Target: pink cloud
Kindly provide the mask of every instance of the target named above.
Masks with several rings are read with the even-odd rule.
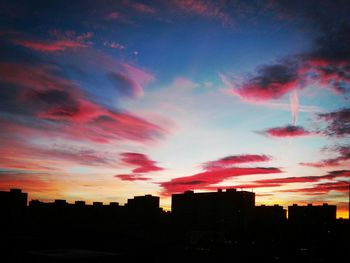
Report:
[[[132,173],[128,174],[120,174],[113,176],[124,181],[146,181],[151,179],[149,178],[144,176],[145,173],[155,172],[164,170],[165,169],[156,165],[156,161],[151,160],[147,155],[139,153],[127,152],[123,152],[125,153],[121,153],[121,161],[129,166],[133,167],[137,166],[132,171]]]
[[[298,137],[312,135],[312,133],[306,130],[302,127],[301,126],[297,126],[287,125],[289,126],[280,127],[270,128],[266,130],[261,132],[262,133],[272,137]]]
[[[40,41],[20,40],[15,40],[17,41],[12,41],[17,45],[21,46],[38,51],[45,52],[52,52],[63,51],[68,48],[75,48],[86,47],[86,45],[78,42],[70,41],[62,41],[48,42]]]

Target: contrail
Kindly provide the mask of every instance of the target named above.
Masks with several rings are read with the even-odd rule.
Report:
[[[296,89],[295,89],[291,92],[290,97],[290,108],[292,116],[292,125],[294,125],[295,127],[297,120],[299,107],[299,103],[298,94]]]

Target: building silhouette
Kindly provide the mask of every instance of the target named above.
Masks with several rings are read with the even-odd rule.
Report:
[[[12,225],[16,225],[23,222],[26,216],[27,208],[27,204],[28,194],[21,191],[21,189],[10,189],[10,192],[4,191],[0,191],[0,221],[1,225],[9,226]]]
[[[253,217],[255,202],[255,193],[246,191],[238,191],[235,189],[227,189],[224,191],[220,189],[216,192],[195,193],[192,191],[187,191],[181,194],[172,194],[172,216],[176,224],[191,226],[198,226],[219,225],[228,226],[241,225],[250,221]]]
[[[126,205],[125,203],[125,208],[127,215],[131,222],[153,222],[159,220],[162,210],[161,210],[159,205],[160,199],[158,196],[146,195],[144,196],[136,196],[132,199],[128,199]]]
[[[304,224],[312,224],[325,223],[334,222],[336,219],[336,205],[328,205],[326,202],[322,205],[316,205],[309,204],[305,206],[298,206],[297,204],[293,204],[293,205],[288,207],[288,218],[291,223]]]
[[[256,206],[254,210],[255,211],[254,215],[256,223],[266,225],[271,225],[280,224],[286,222],[287,218],[287,212],[283,207],[276,204],[272,206],[260,205],[262,206]]]

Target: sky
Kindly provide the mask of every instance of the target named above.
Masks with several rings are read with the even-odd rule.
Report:
[[[171,194],[190,190],[197,192],[215,191],[219,188],[234,188],[256,192],[256,204],[278,204],[286,207],[295,203],[302,205],[327,203],[337,205],[337,217],[348,218],[350,165],[350,5],[345,1],[240,1],[173,0],[165,1],[107,0],[91,1],[8,1],[0,0],[0,191],[18,187],[29,194],[29,198],[45,201],[64,199],[70,202],[77,200],[125,203],[132,196],[150,194],[160,196],[160,206],[167,210],[171,208]]]

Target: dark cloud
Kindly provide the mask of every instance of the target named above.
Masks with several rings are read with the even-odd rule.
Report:
[[[330,63],[335,63],[344,62],[348,63],[350,58],[350,25],[344,21],[341,25],[327,29],[323,33],[320,37],[315,40],[313,50],[306,55],[307,59],[316,60],[322,60],[326,61]]]
[[[283,62],[260,65],[253,74],[248,75],[242,83],[233,83],[229,85],[232,89],[232,93],[237,95],[243,99],[254,100],[261,100],[278,99],[295,88],[301,87],[317,83],[319,87],[328,89],[340,95],[348,94],[350,87],[350,17],[349,19],[350,6],[347,1],[273,1],[268,2],[265,7],[266,12],[271,12],[277,19],[288,20],[288,22],[295,23],[303,27],[311,38],[312,42],[310,49],[304,52],[290,55],[284,58],[289,63]]]
[[[297,63],[290,61],[285,61],[280,63],[268,65],[263,65],[257,68],[256,72],[252,74],[240,85],[232,85],[235,86],[232,90],[233,93],[245,99],[258,101],[263,100],[277,99],[283,96],[283,95],[296,88],[298,84]]]
[[[318,118],[326,122],[327,126],[324,130],[320,130],[320,133],[322,133],[328,136],[341,137],[349,136],[350,134],[350,108],[344,108],[339,110],[327,113],[324,113],[318,114]]]
[[[79,103],[75,97],[70,94],[66,91],[60,90],[48,90],[38,91],[32,90],[34,91],[26,92],[21,97],[21,101],[23,101],[24,106],[28,109],[34,109],[38,112],[51,112],[52,115],[61,116],[73,116],[78,114],[79,108]]]
[[[290,21],[295,23],[302,27],[305,30],[315,31],[324,30],[327,28],[335,26],[341,21],[349,21],[348,13],[350,12],[350,8],[348,2],[345,0],[326,0],[322,1],[314,0],[305,1],[301,0],[288,1],[270,0],[267,1],[263,1],[267,6],[267,10],[270,10],[278,19]]]
[[[142,87],[135,81],[128,76],[122,73],[114,72],[110,72],[112,73],[107,74],[108,79],[110,80],[120,95],[132,98],[139,96],[142,91]]]

